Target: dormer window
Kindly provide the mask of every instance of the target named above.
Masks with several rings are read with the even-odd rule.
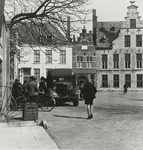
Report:
[[[53,38],[52,40],[52,35],[47,35],[47,42],[52,42]]]
[[[136,28],[136,19],[130,19],[130,28]]]

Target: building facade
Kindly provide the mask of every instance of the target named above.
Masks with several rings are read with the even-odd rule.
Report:
[[[29,78],[32,74],[33,75],[38,79],[36,80],[40,81],[40,77],[42,76],[46,77],[48,69],[61,68],[72,68],[72,47],[68,46],[60,46],[59,45],[60,49],[55,48],[54,50],[52,47],[39,46],[41,47],[34,45],[36,46],[22,45],[24,46],[20,47],[20,56],[19,63],[18,65],[20,82],[23,83],[25,79],[26,80],[29,80]]]
[[[82,29],[82,33],[80,33],[80,35],[77,39],[77,40],[73,45],[73,70],[75,71],[77,78],[77,85],[80,86],[82,82],[84,84],[88,78],[91,78],[92,82],[96,85],[96,54],[95,47],[93,41],[93,34],[90,30],[88,34],[87,31],[84,26],[84,28]]]
[[[96,31],[97,36],[96,43],[97,65],[97,86],[98,90],[123,90],[123,85],[126,83],[128,87],[128,90],[136,90],[138,91],[143,90],[143,43],[142,39],[143,33],[143,22],[139,19],[141,18],[137,10],[138,6],[134,5],[134,1],[131,1],[131,5],[128,7],[127,16],[125,17],[125,21],[115,22],[97,22],[97,33]]]

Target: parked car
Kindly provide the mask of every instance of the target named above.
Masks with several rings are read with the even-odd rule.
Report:
[[[74,107],[75,106],[78,106],[79,102],[78,93],[78,88],[76,86],[76,77],[73,71],[71,70],[73,69],[51,69],[50,72],[51,78],[52,76],[53,84],[53,88],[51,88],[49,89],[49,93],[56,101],[56,105],[61,105],[62,103],[69,102],[73,102]]]

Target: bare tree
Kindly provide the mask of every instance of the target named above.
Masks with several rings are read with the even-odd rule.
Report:
[[[77,32],[79,28],[77,26],[78,23],[85,23],[88,21],[86,17],[91,11],[90,9],[86,9],[85,5],[86,6],[90,4],[89,0],[6,0],[5,11],[6,18],[9,18],[10,22],[10,28],[13,35],[13,37],[17,38],[18,36],[18,44],[23,44],[27,38],[25,38],[25,36],[29,37],[30,40],[26,40],[31,44],[35,43],[45,45],[49,44],[53,46],[54,45],[55,46],[60,43],[64,43],[70,40],[72,32],[73,34]]]

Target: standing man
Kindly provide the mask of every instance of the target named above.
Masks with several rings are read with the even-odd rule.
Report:
[[[27,90],[29,94],[29,102],[32,102],[38,104],[39,95],[38,97],[39,94],[38,89],[38,85],[35,77],[33,75],[32,77],[31,75],[30,80],[27,84]]]
[[[95,96],[97,92],[97,90],[95,86],[91,83],[91,79],[88,79],[88,80],[85,85],[83,89],[84,96],[85,102],[85,103],[87,106],[87,112],[88,116],[87,119],[89,119],[93,118],[93,101],[96,96]]]
[[[127,89],[128,87],[126,83],[125,83],[123,87],[124,89],[124,94],[127,93]]]

